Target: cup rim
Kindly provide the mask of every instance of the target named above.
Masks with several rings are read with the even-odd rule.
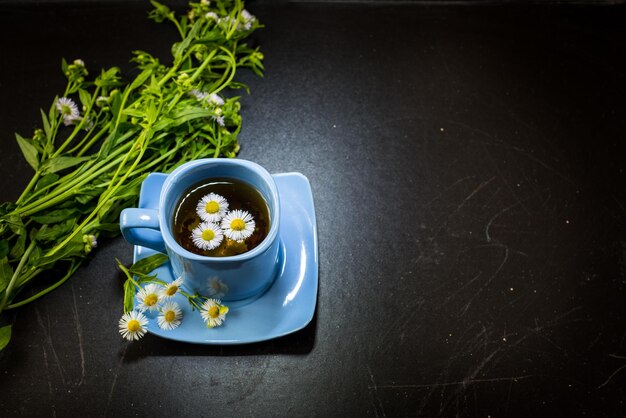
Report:
[[[159,202],[159,220],[161,233],[167,250],[172,251],[186,259],[193,261],[204,262],[228,263],[245,261],[251,259],[264,252],[276,241],[279,227],[280,211],[280,206],[278,196],[278,192],[275,181],[269,172],[264,168],[258,164],[248,160],[224,158],[206,158],[202,159],[198,159],[185,163],[178,167],[168,175],[162,187]],[[271,223],[269,232],[263,241],[256,247],[249,251],[237,255],[220,257],[199,255],[192,252],[182,247],[174,238],[169,228],[169,220],[165,219],[166,215],[163,209],[166,197],[172,187],[174,182],[177,177],[198,167],[208,164],[216,164],[245,167],[253,171],[266,181],[271,192],[271,199],[273,200],[274,212],[270,220]]]

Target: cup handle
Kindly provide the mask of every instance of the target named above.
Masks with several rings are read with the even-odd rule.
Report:
[[[138,245],[152,249],[159,252],[166,253],[164,241],[160,230],[159,223],[158,211],[153,209],[139,208],[129,208],[122,210],[120,216],[120,227],[123,237],[130,243],[134,245]]]

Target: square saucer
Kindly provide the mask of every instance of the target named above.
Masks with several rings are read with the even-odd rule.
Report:
[[[208,328],[197,310],[193,312],[186,298],[178,294],[172,299],[177,302],[183,311],[182,325],[173,330],[164,330],[158,327],[155,314],[146,314],[151,320],[147,328],[149,333],[167,339],[191,343],[213,345],[229,345],[253,343],[268,340],[289,334],[304,328],[313,318],[317,298],[318,278],[318,258],[317,229],[312,194],[308,179],[300,173],[283,173],[272,175],[277,185],[281,208],[279,237],[281,241],[282,269],[269,289],[258,297],[232,302],[224,302],[230,308],[225,321],[221,327]],[[139,208],[158,208],[160,193],[167,174],[151,173],[141,185]],[[168,283],[175,279],[168,262],[149,273]],[[133,262],[154,254],[154,250],[139,246],[134,246]]]

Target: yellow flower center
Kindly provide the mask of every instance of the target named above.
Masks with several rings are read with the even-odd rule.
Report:
[[[154,306],[158,301],[158,296],[155,294],[150,294],[148,295],[147,295],[144,301],[145,305],[150,306]]]
[[[205,205],[205,209],[207,213],[212,214],[216,213],[218,212],[220,208],[218,203],[214,201],[210,201]]]
[[[210,229],[207,229],[202,232],[202,239],[206,241],[210,241],[214,239],[215,237],[215,233],[214,231]]]
[[[167,296],[173,296],[178,290],[178,286],[174,285],[172,285],[167,288],[165,293],[166,293]]]
[[[213,307],[209,308],[208,313],[211,318],[217,318],[219,315],[219,307],[217,306],[211,306]]]
[[[139,329],[140,331],[141,326],[140,322],[138,320],[132,319],[134,320],[130,320],[127,325],[129,331],[132,332],[137,332]]]
[[[165,313],[164,317],[167,322],[173,322],[176,316],[175,312],[170,310]]]
[[[230,226],[232,230],[236,231],[240,231],[245,229],[245,224],[243,220],[241,219],[234,219],[233,221],[232,219]]]

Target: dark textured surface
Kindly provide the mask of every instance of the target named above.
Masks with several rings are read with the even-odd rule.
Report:
[[[122,306],[121,276],[116,272],[114,258],[131,263],[131,247],[118,238],[101,246],[92,262],[55,293],[13,314],[14,339],[0,355],[0,416],[271,416],[594,416],[626,416],[626,315],[626,197],[625,182],[626,12],[625,7],[281,5],[250,4],[248,8],[268,26],[257,35],[266,57],[266,78],[243,77],[253,90],[244,100],[241,157],[259,162],[273,172],[300,171],[310,179],[315,199],[319,233],[320,283],[316,318],[305,330],[284,338],[248,346],[209,347],[181,344],[148,336],[134,345],[123,342],[116,330]],[[36,125],[39,113],[64,86],[59,69],[60,57],[82,58],[91,69],[126,63],[132,49],[147,49],[165,57],[175,32],[146,20],[144,6],[4,7],[0,7],[0,45],[4,54],[0,68],[0,200],[13,200],[28,181],[29,171],[13,139],[13,131],[29,134]]]

